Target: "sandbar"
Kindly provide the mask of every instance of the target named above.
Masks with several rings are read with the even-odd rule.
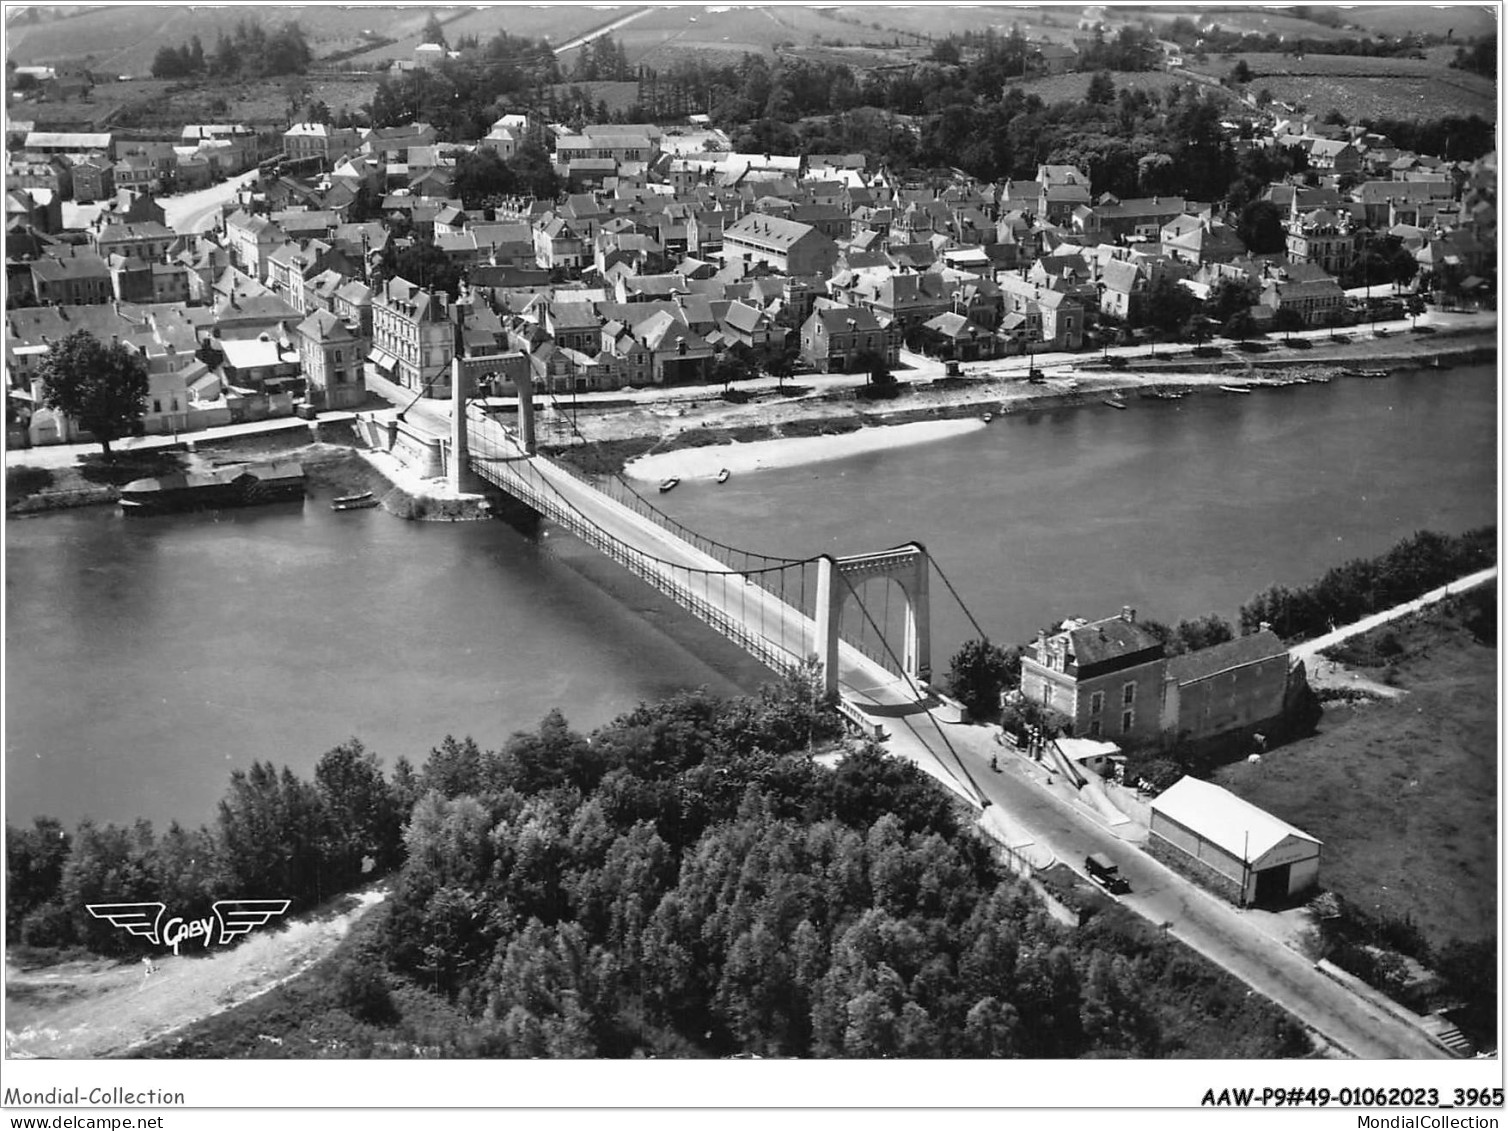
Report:
[[[798,466],[950,438],[988,426],[981,418],[962,418],[868,427],[835,435],[783,438],[678,449],[639,457],[626,464],[625,475],[643,481],[661,481],[673,477],[685,479],[714,478],[725,468],[732,474]]]

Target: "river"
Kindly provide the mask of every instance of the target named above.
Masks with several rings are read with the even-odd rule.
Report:
[[[557,705],[584,731],[643,701],[702,684],[724,694],[755,686],[765,670],[591,550],[558,531],[534,541],[501,523],[411,524],[372,510],[336,514],[317,499],[267,508],[127,521],[103,507],[6,522],[6,820],[42,813],[76,819],[210,822],[231,769],[263,757],[308,774],[323,751],[355,734],[390,765],[401,754],[417,762],[449,732],[495,747]],[[1164,622],[1214,611],[1233,619],[1241,602],[1269,583],[1303,584],[1344,559],[1377,553],[1419,528],[1454,533],[1497,520],[1497,370],[1483,366],[1227,396],[1198,394],[1176,402],[1134,401],[1126,412],[1099,405],[1006,417],[958,439],[817,465],[736,476],[725,484],[688,482],[656,501],[677,518],[720,540],[793,556],[861,552],[919,539],[943,571],[933,582],[934,667],[940,673],[970,626],[939,577],[946,576],[992,639],[1021,642],[1052,617],[1108,615],[1127,605]]]

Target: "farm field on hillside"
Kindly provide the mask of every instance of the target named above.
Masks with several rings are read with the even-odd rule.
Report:
[[[1074,73],[1037,78],[1024,82],[1011,82],[1010,86],[1019,88],[1027,95],[1036,95],[1049,105],[1061,101],[1081,101],[1085,99],[1093,75],[1089,73]],[[1117,93],[1123,89],[1155,90],[1164,93],[1172,86],[1190,82],[1188,78],[1177,73],[1162,71],[1141,72],[1113,72],[1112,77]],[[1201,91],[1217,89],[1201,87]]]
[[[1414,917],[1435,947],[1454,937],[1491,937],[1497,925],[1496,649],[1479,644],[1461,623],[1461,613],[1441,607],[1358,638],[1366,642],[1391,634],[1402,648],[1392,659],[1393,679],[1381,668],[1356,668],[1368,678],[1394,683],[1408,692],[1396,701],[1328,704],[1316,735],[1270,752],[1259,765],[1240,763],[1221,769],[1217,782],[1323,841],[1321,884],[1367,911]]]
[[[601,26],[632,11],[632,7],[624,7],[621,12],[597,7],[557,7],[493,7],[467,12],[455,19],[445,20],[451,12],[440,10],[439,15],[444,24],[447,41],[453,42],[462,36],[474,35],[484,44],[500,32],[507,32],[510,36],[562,43]],[[396,42],[354,55],[350,61],[365,63],[411,58],[414,50],[423,40],[420,33],[427,17],[422,14],[417,21],[406,21],[400,26],[379,29]]]
[[[631,64],[645,64],[661,70],[673,64],[678,57],[695,56],[718,62],[730,62],[747,53],[770,56],[777,44],[812,45],[820,39],[855,44],[872,43],[889,47],[898,37],[903,44],[915,42],[915,37],[883,25],[885,9],[842,9],[840,14],[806,8],[784,7],[719,7],[707,8],[657,8],[613,34],[623,46]],[[869,13],[882,28],[871,27]],[[860,23],[846,22],[849,14]]]
[[[257,22],[270,29],[297,20],[316,56],[358,43],[362,28],[373,28],[391,36],[391,28],[411,26],[416,34],[428,16],[425,8],[305,7],[242,5],[224,7],[123,5],[95,10],[85,16],[31,24],[10,23],[7,27],[7,55],[20,65],[87,59],[93,69],[115,74],[147,75],[159,47],[184,43],[197,34],[207,49],[211,49],[220,33],[231,33],[239,21]]]
[[[1349,22],[1374,34],[1404,35],[1410,32],[1443,35],[1453,32],[1457,40],[1496,33],[1496,23],[1490,5],[1439,7],[1420,4],[1388,4],[1357,7],[1346,10],[1345,17]]]
[[[1157,24],[1168,23],[1179,17],[1206,19],[1224,31],[1282,35],[1291,38],[1307,38],[1317,40],[1351,38],[1357,34],[1353,31],[1332,28],[1322,24],[1273,11],[1259,10],[1241,12],[1225,11],[1203,12],[1185,7],[1177,7],[1144,13]]]
[[[1489,121],[1497,119],[1497,100],[1438,78],[1404,76],[1384,78],[1345,78],[1312,75],[1289,77],[1273,76],[1260,78],[1252,85],[1259,90],[1265,87],[1278,100],[1294,105],[1303,105],[1308,111],[1324,116],[1332,109],[1339,110],[1350,122],[1365,118],[1426,119],[1476,114]]]

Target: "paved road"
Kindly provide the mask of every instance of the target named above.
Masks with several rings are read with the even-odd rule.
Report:
[[[1443,1059],[1449,1056],[1419,1030],[1367,1004],[1314,969],[1312,963],[1250,922],[1244,913],[1177,875],[1041,784],[1022,767],[1021,755],[1003,751],[993,743],[992,727],[944,726],[975,778],[1009,823],[1032,833],[1036,842],[1076,868],[1088,853],[1099,851],[1117,860],[1133,891],[1120,901],[1156,925],[1169,924],[1170,933],[1243,980],[1359,1059]],[[988,769],[991,754],[999,756],[1002,771],[996,774]]]
[[[211,229],[222,204],[233,199],[240,188],[256,181],[257,172],[253,170],[197,192],[161,198],[160,202],[164,208],[167,226],[180,233],[205,231]]]
[[[1294,645],[1289,652],[1294,659],[1310,660],[1317,654],[1353,636],[1358,635],[1417,611],[1450,595],[1460,593],[1495,579],[1499,569],[1494,566],[1439,587],[1413,600],[1375,614],[1316,638]]]
[[[909,704],[912,710],[884,718],[891,752],[910,758],[970,801],[981,792],[1006,828],[1076,866],[1089,852],[1104,852],[1116,859],[1133,889],[1121,902],[1239,977],[1355,1057],[1370,1059],[1430,1059],[1448,1056],[1422,1032],[1361,1000],[1318,972],[1306,958],[1265,933],[1238,910],[1177,875],[1108,829],[1100,820],[1036,781],[1018,757],[994,743],[994,729],[951,722],[944,710],[919,711],[908,688],[845,645],[840,654],[840,678],[849,693],[896,713]],[[723,565],[542,459],[527,460],[534,473],[609,534],[669,561],[695,569],[721,569]],[[683,581],[700,596],[752,624],[758,620],[767,639],[790,642],[809,639],[811,621],[761,589],[693,575]],[[447,435],[449,402],[421,401],[406,414],[410,422]],[[491,422],[479,429],[473,446],[484,453],[522,458],[500,425]],[[1000,759],[1001,772],[989,769],[992,757]]]
[[[571,40],[553,49],[555,55],[559,56],[565,52],[581,46],[595,39],[614,31],[646,14],[650,9],[644,8],[635,11],[605,26]]]

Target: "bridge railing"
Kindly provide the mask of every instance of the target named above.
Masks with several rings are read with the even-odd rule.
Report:
[[[565,461],[538,456],[574,479],[598,491],[676,536],[731,569],[746,573],[754,584],[784,601],[791,603],[778,579],[782,576],[780,569],[794,565],[794,560],[743,550],[702,534],[668,515],[630,488],[608,490],[606,485],[618,481],[616,476],[595,476]],[[472,420],[485,426],[507,428],[473,406],[469,406],[469,415]],[[810,616],[813,610],[802,608]]]
[[[736,643],[776,672],[783,672],[801,658],[758,633],[750,631],[742,622],[690,587],[677,581],[669,571],[673,569],[650,559],[642,553],[607,535],[568,506],[564,505],[547,485],[535,486],[529,476],[538,474],[526,460],[511,459],[501,462],[477,462],[474,469],[485,478],[507,491],[650,584]],[[528,469],[528,474],[521,473],[520,467]]]

